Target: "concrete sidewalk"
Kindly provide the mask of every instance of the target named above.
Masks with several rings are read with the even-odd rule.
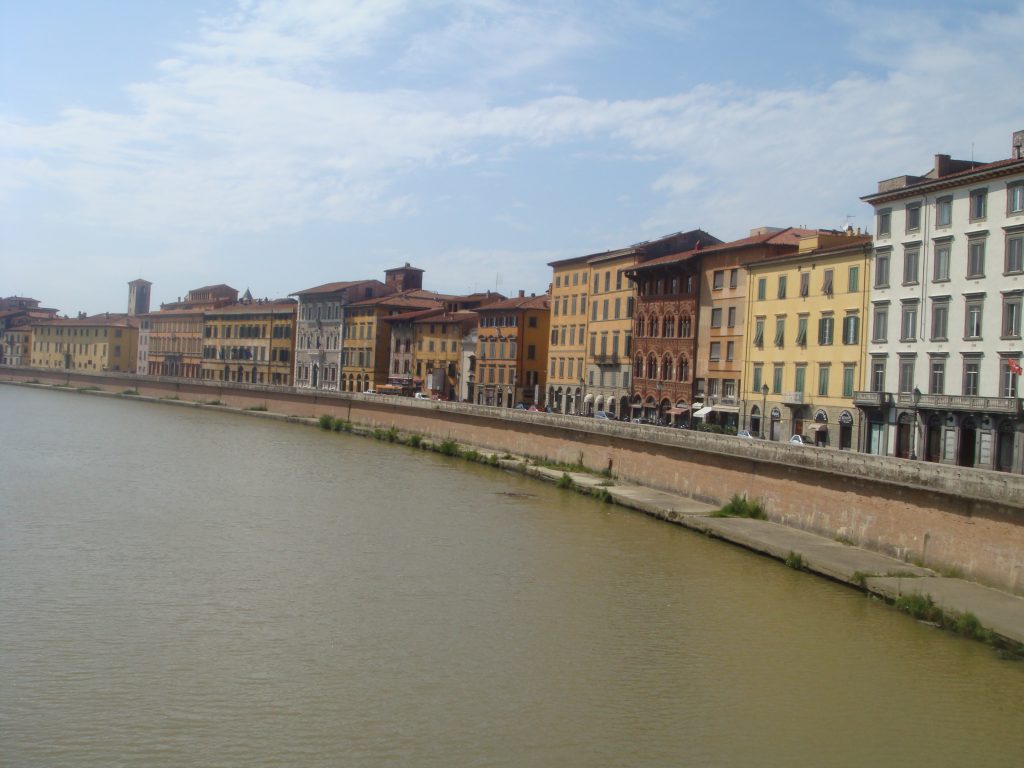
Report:
[[[926,568],[915,566],[891,557],[769,521],[744,518],[710,517],[717,507],[693,499],[585,473],[571,472],[530,464],[522,460],[502,460],[502,466],[556,483],[566,473],[577,486],[590,492],[606,490],[615,503],[692,529],[784,561],[792,555],[799,555],[804,569],[856,587],[890,600],[905,595],[929,596],[944,613],[955,615],[972,613],[982,625],[1003,638],[1024,645],[1024,598],[961,579],[942,576]]]

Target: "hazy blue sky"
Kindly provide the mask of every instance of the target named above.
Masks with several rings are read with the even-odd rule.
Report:
[[[382,270],[408,261],[426,270],[425,287],[447,292],[546,290],[550,260],[591,253],[699,226],[724,239],[742,237],[755,225],[871,226],[870,208],[858,200],[885,177],[927,171],[936,152],[989,161],[1009,157],[1011,131],[1024,128],[1024,6],[1019,2],[682,2],[446,0],[145,0],[0,0],[0,295],[30,295],[65,312],[125,311],[127,282],[139,276],[154,282],[154,302],[171,300],[193,287],[223,282],[258,296],[278,296],[329,281],[383,276]]]

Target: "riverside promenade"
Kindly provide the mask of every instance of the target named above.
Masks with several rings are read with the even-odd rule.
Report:
[[[902,596],[917,595],[928,597],[947,615],[973,614],[983,626],[1002,638],[1018,645],[1024,645],[1024,598],[960,578],[942,575],[932,570],[838,541],[765,520],[735,517],[713,517],[716,507],[685,497],[615,480],[611,486],[603,476],[530,465],[525,460],[503,459],[499,463],[506,469],[523,472],[555,484],[567,474],[580,490],[592,493],[606,491],[615,503],[743,547],[785,562],[799,558],[800,569],[850,585],[891,602]]]

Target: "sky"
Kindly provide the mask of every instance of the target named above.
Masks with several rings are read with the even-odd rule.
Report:
[[[425,270],[424,287],[444,293],[546,291],[553,261],[607,250],[699,227],[726,241],[763,225],[872,228],[871,208],[859,200],[885,178],[928,171],[936,153],[988,162],[1009,157],[1011,132],[1024,128],[1024,5],[1019,2],[837,2],[552,0],[0,0],[0,295],[31,296],[64,313],[126,311],[128,282],[139,277],[153,282],[154,307],[204,285],[225,283],[259,297],[279,297],[326,282],[383,277],[383,270],[408,262]]]

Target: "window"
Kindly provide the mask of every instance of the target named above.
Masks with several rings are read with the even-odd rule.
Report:
[[[965,339],[980,339],[982,334],[983,303],[982,299],[971,299],[966,302],[965,317]]]
[[[1022,294],[1019,292],[1003,296],[1003,311],[1002,338],[1020,338],[1021,334],[1021,324]]]
[[[760,317],[755,319],[755,330],[753,342],[754,346],[759,348],[763,348],[764,340],[764,334],[765,318]]]
[[[1024,213],[1024,181],[1007,185],[1007,214],[1015,214]]]
[[[726,344],[726,361],[734,361],[735,341],[728,341]]]
[[[978,396],[980,384],[981,356],[964,356],[963,369],[963,396]]]
[[[807,314],[801,314],[797,319],[797,346],[802,347],[807,346]]]
[[[759,364],[753,366],[753,392],[759,394],[762,387],[763,369],[763,365]]]
[[[936,200],[936,227],[949,227],[952,223],[952,197],[947,197]]]
[[[719,308],[713,308],[711,314],[711,328],[721,328],[722,324],[722,308],[718,307]]]
[[[968,244],[968,253],[967,278],[979,278],[984,277],[985,259],[985,242],[984,238],[972,238]]]
[[[975,190],[970,193],[970,220],[974,221],[986,218],[987,208],[987,190],[983,189]]]
[[[709,360],[712,362],[718,362],[721,358],[721,342],[712,342],[710,346]]]
[[[738,274],[739,270],[736,268],[730,269],[729,286],[732,290],[738,287]]]
[[[795,367],[795,377],[794,388],[796,392],[801,393],[805,392],[806,368],[806,364],[797,364]]]
[[[849,266],[848,277],[848,292],[859,292],[859,266]]]
[[[773,369],[773,373],[772,394],[780,394],[782,390],[783,378],[783,364],[774,364]]]
[[[918,313],[918,306],[916,301],[912,302],[904,302],[902,306],[901,317],[901,330],[900,341],[911,341],[916,340]]]
[[[949,281],[950,271],[950,261],[951,245],[949,242],[935,243],[934,253],[933,274],[933,282]]]
[[[778,285],[777,298],[782,299],[786,299],[787,279],[786,275],[781,275],[778,279]]]
[[[878,212],[877,219],[877,237],[889,237],[891,233],[891,209],[883,209]]]
[[[602,320],[607,320],[609,316],[609,300],[605,299],[602,303]]]
[[[828,346],[833,344],[834,338],[834,318],[830,315],[819,318],[818,339],[819,346]]]
[[[843,384],[842,395],[843,397],[852,398],[855,384],[855,364],[844,364],[843,369]]]
[[[906,232],[914,232],[920,230],[921,214],[921,205],[918,203],[909,205],[906,208]]]
[[[830,365],[822,364],[819,368],[818,395],[822,397],[827,397],[829,393],[829,387]]]
[[[1024,270],[1024,234],[1016,233],[1018,234],[1007,235],[1005,251],[1005,273],[1019,273]]]
[[[735,306],[728,307],[727,318],[727,326],[731,328],[735,327],[736,323],[736,315],[737,311]]]
[[[899,371],[898,392],[903,393],[910,393],[914,387],[914,381],[915,357],[911,355],[901,355],[899,361]]]
[[[920,249],[916,247],[905,249],[904,256],[904,265],[903,284],[914,284],[918,283],[918,273]]]
[[[871,379],[870,384],[872,392],[885,392],[886,365],[886,359],[883,357],[876,357],[872,359]]]
[[[833,293],[834,269],[826,269],[824,270],[822,291],[824,295],[831,296]]]
[[[932,305],[931,330],[930,339],[933,341],[947,341],[948,335],[949,301],[944,299],[942,300],[935,300]]]
[[[855,345],[859,343],[859,316],[854,314],[848,314],[843,318],[842,341],[843,345]]]
[[[809,294],[809,284],[810,272],[800,272],[800,280],[799,295],[806,298]]]
[[[620,319],[621,315],[621,297],[617,297],[614,301],[614,319]]]
[[[776,347],[782,347],[784,343],[785,329],[785,317],[776,317],[776,327],[774,343]]]
[[[929,393],[935,395],[940,395],[945,394],[945,382],[946,360],[942,357],[933,357],[930,362],[929,381]]]
[[[722,290],[724,286],[724,270],[716,270],[713,274],[713,286],[712,286],[714,290]]]
[[[890,250],[876,252],[875,265],[874,288],[885,288],[889,286],[889,269],[891,254]]]
[[[1017,375],[1013,370],[1020,370],[1019,356],[1014,358],[1004,358],[1000,360],[1000,396],[1006,398],[1017,398]]]
[[[879,305],[874,308],[873,319],[872,342],[883,342],[887,341],[888,305]]]
[[[760,302],[766,299],[766,289],[767,279],[763,277],[758,279],[757,298]]]

